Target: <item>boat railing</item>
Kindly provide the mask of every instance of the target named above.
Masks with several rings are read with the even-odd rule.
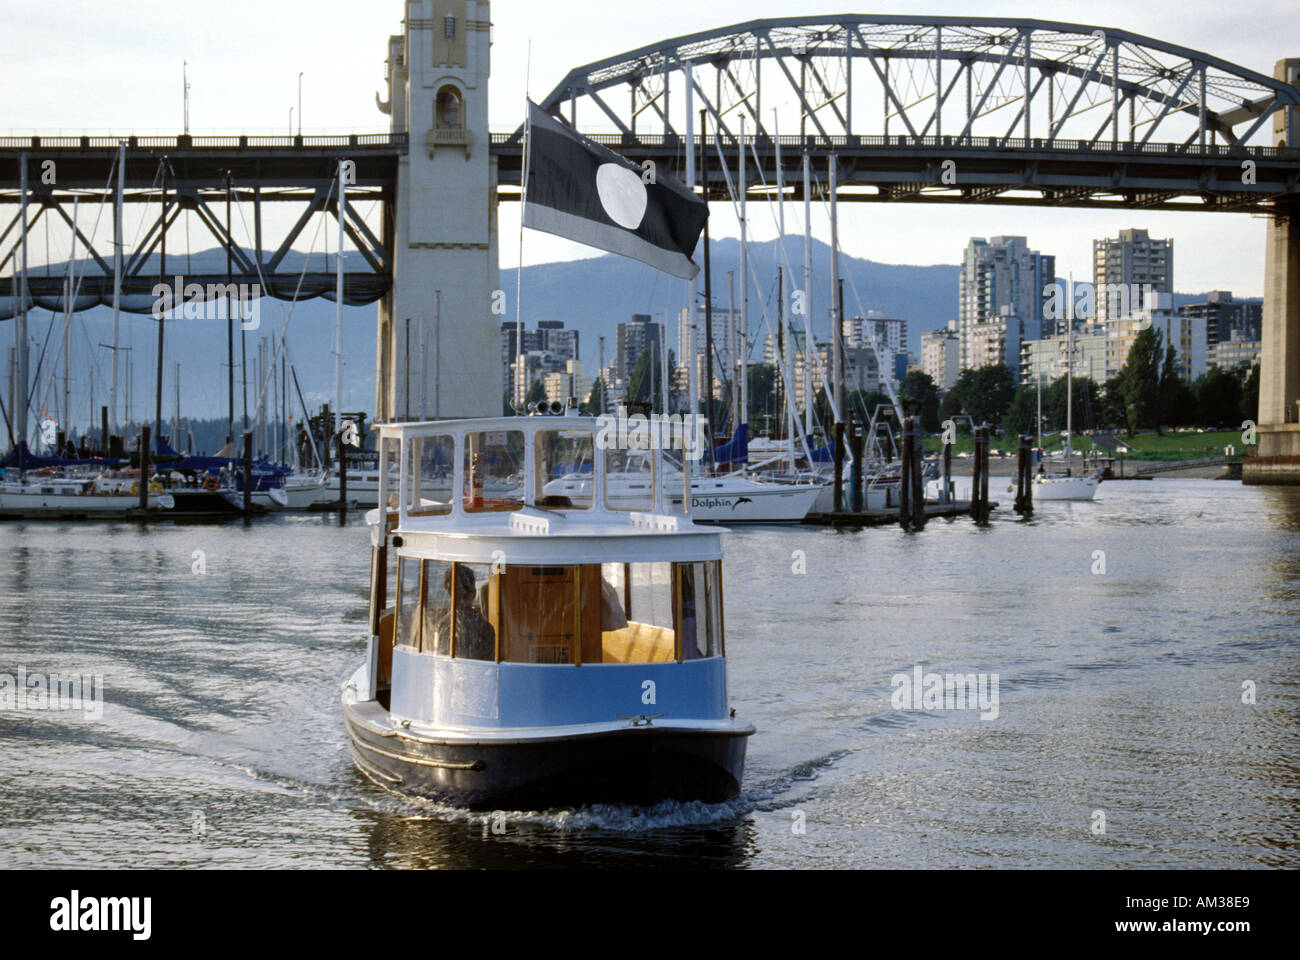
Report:
[[[689,509],[689,497],[676,506],[666,488],[675,461],[664,451],[645,443],[647,436],[609,428],[605,418],[570,416],[529,416],[441,422],[384,424],[379,426],[379,502],[396,511],[403,527],[487,517],[521,511],[560,511],[627,520],[629,513],[658,514],[682,513]]]

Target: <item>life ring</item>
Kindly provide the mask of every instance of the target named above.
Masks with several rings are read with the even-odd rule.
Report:
[[[203,486],[204,489],[210,492],[216,492],[219,488],[219,480],[215,477],[210,476],[205,479]]]
[[[155,495],[160,495],[163,491],[162,485],[157,481],[152,481],[149,485],[149,493]]]
[[[140,483],[138,480],[133,482],[130,491],[132,496],[138,496],[140,489]]]

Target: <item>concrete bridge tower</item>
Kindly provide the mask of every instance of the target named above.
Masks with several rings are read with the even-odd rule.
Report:
[[[1279,483],[1300,484],[1300,201],[1279,201],[1279,212],[1268,225],[1260,382],[1258,458],[1243,465],[1243,480],[1247,483]],[[1274,115],[1274,144],[1295,147],[1300,136],[1300,109],[1282,109]],[[1279,60],[1273,76],[1300,88],[1300,58]]]
[[[489,3],[484,0],[405,0],[404,34],[390,38],[387,64],[389,100],[378,107],[391,116],[393,131],[409,133],[409,151],[399,162],[396,193],[385,209],[384,238],[393,252],[393,288],[379,305],[376,418],[387,421],[493,416],[501,413],[499,325],[491,312],[492,294],[499,284],[496,210],[497,168],[489,152],[488,91],[490,68]]]

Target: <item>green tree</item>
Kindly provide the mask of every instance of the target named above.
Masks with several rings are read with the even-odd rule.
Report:
[[[652,364],[653,358],[653,350],[643,350],[629,379],[627,391],[627,400],[630,406],[635,403],[650,403],[654,406],[658,407],[656,392],[657,371]]]
[[[1125,363],[1118,376],[1125,405],[1126,432],[1130,437],[1139,429],[1155,429],[1160,434],[1161,407],[1160,370],[1162,335],[1153,327],[1148,327],[1137,333]]]
[[[531,403],[538,403],[545,399],[545,391],[541,380],[535,380],[525,396],[525,408]]]
[[[1196,400],[1191,390],[1182,378],[1175,348],[1171,344],[1166,347],[1161,373],[1160,392],[1160,418],[1163,425],[1174,426],[1186,426],[1196,423]]]
[[[1260,367],[1257,363],[1251,370],[1243,386],[1240,411],[1244,419],[1252,420],[1258,423],[1259,414]]]
[[[775,414],[775,385],[777,374],[775,366],[770,364],[755,364],[747,368],[748,410],[748,421],[757,429],[760,424],[769,424],[765,429],[770,429],[770,423]]]
[[[906,374],[899,387],[898,393],[900,402],[903,406],[905,415],[921,417],[921,429],[929,434],[940,430],[939,413],[940,403],[938,391],[931,377],[926,373],[919,371],[913,371]]]
[[[961,400],[958,394],[955,390],[951,389],[944,394],[940,407],[939,415],[941,423],[963,412]]]
[[[976,424],[987,423],[995,427],[1000,424],[1012,402],[1016,391],[1015,378],[1010,368],[1002,364],[993,364],[978,369],[970,368],[962,370],[952,390],[959,398],[963,411],[972,417]]]
[[[598,377],[593,383],[592,389],[585,403],[581,404],[579,410],[580,414],[588,416],[599,416],[602,411],[603,387],[603,381]]]
[[[1098,425],[1111,429],[1127,429],[1127,409],[1124,395],[1122,378],[1118,375],[1106,381],[1102,388],[1098,410]]]
[[[1244,392],[1241,383],[1237,377],[1217,367],[1213,367],[1195,381],[1191,389],[1195,396],[1196,418],[1198,424],[1209,427],[1236,428],[1241,421]]]
[[[1035,421],[1037,414],[1037,392],[1033,386],[1023,386],[1018,389],[1003,421],[1003,425],[1008,432],[1017,435],[1023,434],[1036,435]]]

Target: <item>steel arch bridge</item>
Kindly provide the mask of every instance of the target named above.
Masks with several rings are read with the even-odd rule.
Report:
[[[1274,212],[1277,201],[1296,197],[1300,163],[1293,127],[1300,88],[1205,53],[1116,29],[1024,19],[841,15],[760,20],[679,37],[573,69],[541,102],[542,107],[578,129],[630,155],[680,166],[688,122],[687,103],[708,113],[710,134],[733,165],[742,119],[760,165],[747,189],[774,184],[779,142],[783,174],[795,175],[807,151],[821,168],[832,153],[837,159],[841,200],[969,202]],[[503,184],[519,184],[521,130],[492,138]],[[711,160],[710,197],[726,197],[725,176]],[[799,196],[797,176],[786,176]]]

